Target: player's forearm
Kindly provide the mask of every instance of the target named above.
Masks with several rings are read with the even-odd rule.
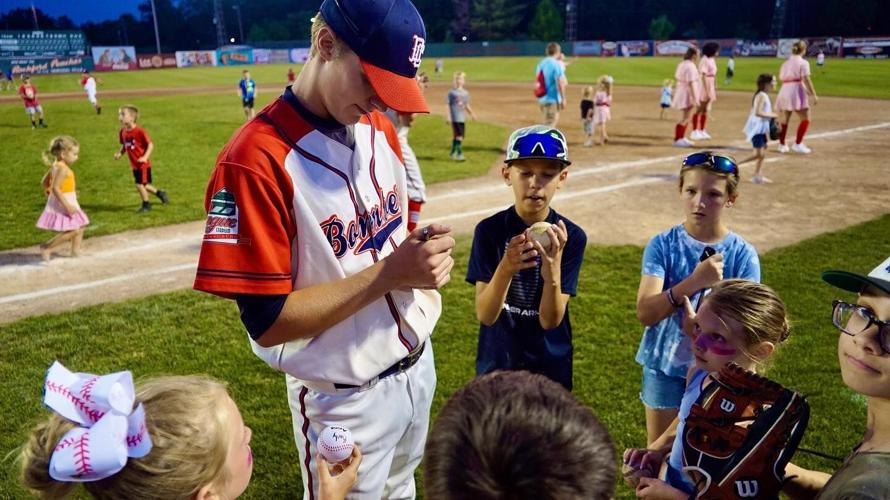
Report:
[[[816,97],[816,94],[814,86],[809,76],[805,76],[807,77],[804,77],[803,82],[807,91],[811,96]]]
[[[561,292],[561,288],[560,279],[555,279],[557,280],[545,283],[542,292],[541,301],[539,307],[539,322],[542,328],[546,330],[553,329],[560,325],[564,317],[568,301],[568,297]]]
[[[326,330],[349,317],[381,297],[396,287],[385,272],[385,259],[357,273],[342,279],[305,288],[290,293],[281,312],[276,320],[268,330],[255,341],[263,347],[270,347],[294,340],[312,338],[321,334]]]
[[[476,297],[476,308],[477,318],[479,322],[487,326],[493,325],[499,317],[504,305],[512,278],[512,274],[505,267],[502,262],[495,271],[490,282],[484,288]]]
[[[664,432],[654,441],[648,444],[647,448],[660,451],[667,453],[671,450],[676,437],[679,419],[675,418]]]
[[[675,310],[675,306],[671,303],[666,290],[653,294],[639,298],[637,304],[637,316],[639,321],[646,326],[651,326],[673,314]],[[678,307],[682,302],[682,298],[685,294],[692,302],[694,294],[701,289],[693,275],[691,275],[671,288],[671,293]]]
[[[784,470],[788,479],[781,491],[792,499],[807,499],[814,498],[818,492],[822,489],[832,475],[823,472],[804,469],[789,462]]]
[[[150,142],[147,147],[143,157],[146,161],[148,161],[153,151],[153,143]]]

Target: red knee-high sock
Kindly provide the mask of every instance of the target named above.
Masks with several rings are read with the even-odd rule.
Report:
[[[682,124],[678,123],[675,127],[675,132],[674,141],[678,140],[684,136],[684,132],[685,128]]]
[[[694,113],[692,117],[692,120],[693,130],[698,130],[699,128],[699,113]]]
[[[799,125],[796,136],[796,144],[801,144],[806,133],[810,122],[809,120],[802,120]]]
[[[707,119],[707,113],[703,113],[700,115],[699,122],[699,129],[701,130],[705,130],[705,127]]]
[[[780,124],[780,126],[779,141],[781,145],[785,145],[787,132],[788,128],[788,124],[786,123],[782,123],[784,124]]]

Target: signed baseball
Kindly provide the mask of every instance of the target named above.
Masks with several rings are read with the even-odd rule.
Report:
[[[344,427],[338,426],[328,426],[322,432],[319,437],[317,445],[322,455],[328,463],[334,464],[342,462],[351,456],[354,444],[353,438],[350,430]]]
[[[532,240],[539,242],[545,251],[549,251],[551,244],[550,238],[547,231],[551,226],[550,223],[541,221],[534,224],[530,227],[529,236]]]

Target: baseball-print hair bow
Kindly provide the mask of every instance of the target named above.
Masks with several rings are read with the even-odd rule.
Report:
[[[132,375],[128,370],[101,376],[83,373],[72,373],[56,360],[50,368],[46,376],[44,402],[49,408],[79,426],[66,433],[55,447],[50,460],[49,473],[53,479],[65,482],[88,482],[103,479],[119,472],[130,458],[142,458],[152,449],[152,443],[146,428],[144,407],[141,403],[134,411],[135,393]]]

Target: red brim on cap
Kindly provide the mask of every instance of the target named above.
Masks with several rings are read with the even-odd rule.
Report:
[[[387,107],[402,113],[429,113],[429,109],[416,78],[402,76],[362,61],[362,67],[375,92]]]

